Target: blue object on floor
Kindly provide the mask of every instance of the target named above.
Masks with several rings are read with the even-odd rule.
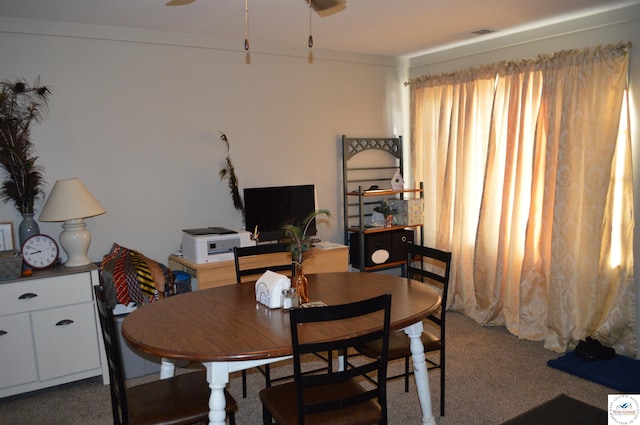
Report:
[[[180,294],[192,291],[191,282],[192,276],[185,272],[177,270],[173,270],[174,275],[175,279],[174,283],[176,288],[176,294]]]
[[[582,378],[586,379],[627,394],[640,394],[640,360],[635,360],[628,357],[617,354],[612,359],[589,361],[584,360],[572,352],[569,352],[556,359],[549,360],[547,364],[551,367]]]

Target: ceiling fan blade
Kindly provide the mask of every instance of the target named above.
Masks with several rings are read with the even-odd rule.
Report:
[[[188,5],[196,1],[194,0],[171,0],[165,4],[168,6],[177,6]]]
[[[311,0],[311,7],[316,11],[319,16],[324,17],[332,15],[346,9],[346,0]],[[303,0],[308,4],[309,0]]]

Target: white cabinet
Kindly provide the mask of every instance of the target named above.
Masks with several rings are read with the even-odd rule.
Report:
[[[0,397],[8,396],[99,375],[103,375],[103,381],[108,382],[108,372],[104,360],[104,351],[93,296],[93,285],[98,284],[98,272],[94,265],[84,267],[68,268],[62,266],[36,272],[30,277],[0,282]]]

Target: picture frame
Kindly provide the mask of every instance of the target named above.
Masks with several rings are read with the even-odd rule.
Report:
[[[0,251],[7,250],[13,250],[15,247],[15,243],[13,226],[13,222],[0,222]]]

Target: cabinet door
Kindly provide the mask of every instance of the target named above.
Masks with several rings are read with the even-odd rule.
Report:
[[[45,380],[101,367],[97,332],[92,303],[86,303],[65,307],[40,311],[32,313],[32,317],[36,354],[40,380]]]
[[[0,388],[4,388],[35,381],[37,380],[37,374],[33,341],[31,331],[29,313],[24,313],[0,317]]]

